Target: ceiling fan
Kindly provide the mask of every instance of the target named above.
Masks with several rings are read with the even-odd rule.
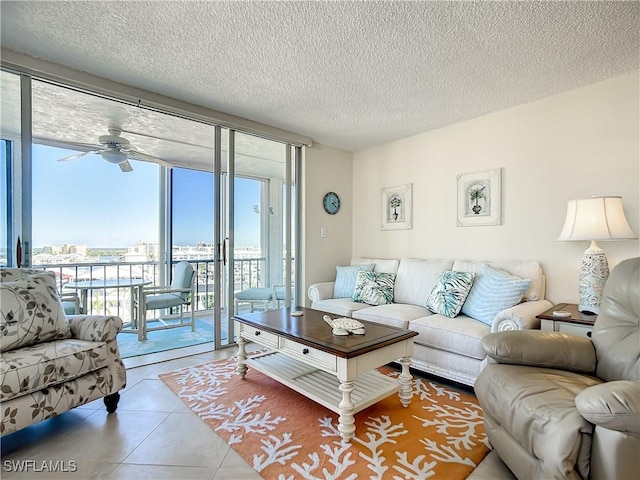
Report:
[[[117,164],[123,172],[130,172],[133,170],[131,165],[128,160],[131,159],[145,161],[155,163],[168,168],[173,168],[172,164],[159,158],[140,152],[125,138],[121,136],[122,131],[117,128],[108,128],[109,135],[103,135],[98,138],[98,141],[102,147],[92,150],[72,155],[60,159],[57,161],[67,161],[91,154],[100,154],[103,159],[110,163]]]

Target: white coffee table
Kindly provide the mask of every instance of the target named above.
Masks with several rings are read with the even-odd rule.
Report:
[[[237,371],[243,379],[249,367],[254,368],[332,411],[339,415],[338,429],[344,441],[350,441],[355,432],[355,414],[397,391],[401,404],[406,407],[410,404],[412,396],[412,377],[409,369],[416,332],[364,321],[366,335],[333,336],[329,325],[321,317],[327,313],[298,307],[305,315],[298,317],[291,316],[291,309],[285,309],[235,315],[238,348]],[[403,368],[397,380],[382,374],[375,369],[394,361],[399,362]],[[249,340],[269,348],[267,352],[247,358],[245,346]]]

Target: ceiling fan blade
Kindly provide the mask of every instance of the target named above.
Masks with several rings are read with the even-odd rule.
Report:
[[[60,162],[72,160],[86,155],[99,153],[103,151],[101,150],[94,150],[92,151],[84,152],[68,156],[57,160],[58,161]]]
[[[125,161],[118,164],[122,172],[130,172],[133,170],[131,164],[127,161]]]
[[[127,152],[128,156],[133,159],[138,160],[156,163],[167,168],[173,168],[172,164],[166,161],[159,158],[148,155],[131,148]]]

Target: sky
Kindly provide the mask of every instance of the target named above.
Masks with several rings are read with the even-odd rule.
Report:
[[[134,170],[124,174],[118,166],[107,162],[98,155],[87,155],[63,163],[56,160],[78,152],[33,144],[33,248],[40,248],[46,245],[78,244],[93,248],[111,248],[132,246],[137,241],[158,243],[159,167],[152,163],[129,160]],[[213,174],[174,168],[174,224],[173,239],[175,245],[194,245],[200,242],[213,243]],[[254,212],[253,205],[261,203],[259,182],[245,179],[236,179],[235,246],[260,245],[259,216]]]

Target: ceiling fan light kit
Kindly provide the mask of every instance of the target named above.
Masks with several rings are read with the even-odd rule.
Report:
[[[127,160],[127,155],[124,153],[116,149],[111,149],[101,152],[102,158],[108,162],[114,164],[119,164]]]

